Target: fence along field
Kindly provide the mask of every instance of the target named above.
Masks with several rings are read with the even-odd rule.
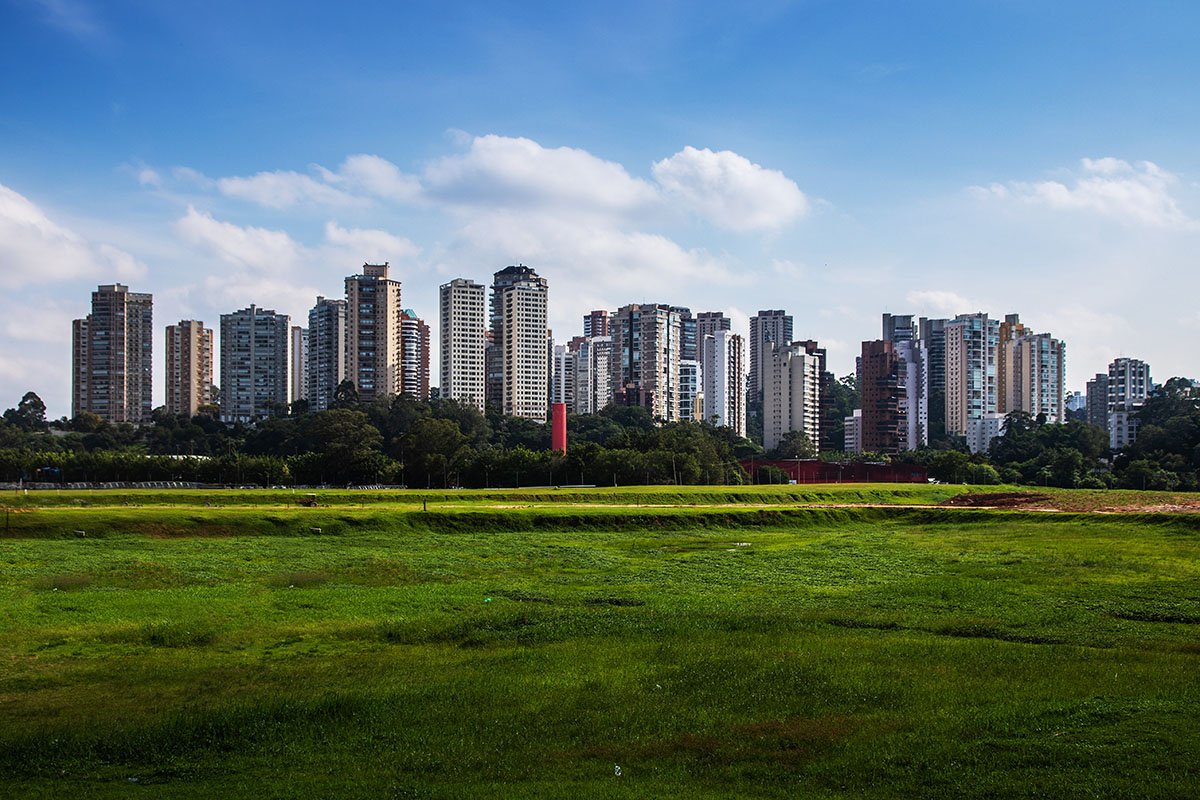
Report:
[[[289,492],[33,494],[5,499],[14,510],[0,545],[0,658],[0,795],[127,797],[136,785],[155,797],[325,796],[696,797],[1185,796],[1197,785],[1200,748],[1200,520],[1188,513],[1077,513],[1097,503],[1086,493],[1032,492],[1028,510],[995,510],[988,498],[947,487],[864,486],[622,491],[486,493],[321,493],[316,507],[300,507]],[[1187,507],[1187,497],[1145,496],[1145,507]],[[1134,492],[1110,505],[1138,506]]]

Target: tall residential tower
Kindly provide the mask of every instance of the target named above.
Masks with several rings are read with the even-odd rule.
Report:
[[[482,413],[484,409],[485,377],[485,285],[460,277],[440,286],[440,397],[476,406]]]
[[[389,264],[380,265],[364,264],[361,273],[345,278],[347,313],[346,375],[354,383],[360,399],[366,401],[391,397],[402,390],[402,352],[403,346],[401,292],[401,282],[389,278]]]
[[[548,283],[532,269],[524,265],[508,266],[494,274],[491,302],[491,344],[487,358],[489,402],[497,402],[503,414],[541,421],[547,420],[548,407],[549,370],[547,313],[548,307]]]
[[[215,402],[213,394],[213,330],[204,327],[202,320],[184,320],[166,327],[166,353],[165,358],[166,380],[165,406],[168,413],[176,415],[196,416],[200,407]]]
[[[125,422],[140,423],[150,420],[152,408],[152,342],[153,338],[152,297],[149,293],[131,293],[126,285],[101,285],[92,294],[90,315],[72,322],[73,372],[72,416],[88,411],[111,423]]]

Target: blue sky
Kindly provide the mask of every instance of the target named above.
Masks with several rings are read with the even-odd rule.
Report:
[[[118,280],[155,294],[157,328],[187,317],[208,322],[252,302],[302,316],[318,293],[330,296],[364,260],[389,260],[404,285],[404,301],[436,324],[436,286],[459,274],[486,282],[493,271],[517,260],[535,267],[551,282],[551,322],[559,339],[578,333],[584,311],[638,301],[661,301],[729,312],[741,327],[758,308],[788,308],[800,337],[822,340],[839,375],[851,371],[860,340],[877,337],[880,313],[1020,313],[1027,324],[1067,340],[1069,385],[1076,389],[1117,354],[1147,358],[1156,378],[1200,374],[1193,344],[1200,332],[1196,255],[1200,250],[1200,107],[1195,86],[1200,8],[1186,3],[1024,2],[769,2],[738,10],[716,3],[193,3],[0,0],[0,406],[13,405],[27,388],[40,392],[55,416],[69,412],[69,319],[85,314],[93,286]]]

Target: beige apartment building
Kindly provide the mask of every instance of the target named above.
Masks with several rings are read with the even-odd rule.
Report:
[[[346,308],[346,378],[354,382],[360,400],[367,401],[390,397],[401,392],[403,342],[401,292],[401,282],[389,279],[389,266],[386,262],[381,265],[363,264],[362,273],[345,278]]]
[[[195,416],[201,407],[216,402],[213,393],[213,331],[198,320],[183,320],[175,325],[166,326],[165,357],[166,381],[165,406],[168,413],[175,415]]]

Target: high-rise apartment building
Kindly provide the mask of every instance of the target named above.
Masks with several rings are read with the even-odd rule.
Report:
[[[1108,405],[1107,424],[1111,449],[1124,448],[1136,439],[1138,428],[1137,411],[1144,404],[1153,387],[1150,376],[1150,369],[1147,363],[1138,359],[1120,357],[1111,362],[1108,369]]]
[[[610,336],[583,337],[576,343],[574,371],[575,380],[573,409],[576,414],[595,414],[611,403],[613,398],[611,375],[613,344]]]
[[[288,378],[290,318],[273,310],[260,308],[253,305],[234,313],[221,315],[220,342],[221,384],[220,398],[221,418],[227,422],[249,422],[275,414],[288,403],[289,382]]]
[[[782,351],[792,342],[793,330],[793,318],[783,310],[760,310],[756,315],[750,318],[750,340],[749,345],[750,357],[748,387],[749,405],[757,407],[763,391],[763,376],[767,367],[766,357],[770,350],[769,345],[773,345],[777,351]]]
[[[700,422],[705,420],[703,381],[703,372],[700,361],[680,359],[680,421],[687,421]]]
[[[714,333],[707,334],[700,348],[705,357],[701,365],[703,392],[704,419],[718,426],[730,428],[741,437],[746,437],[745,372],[745,349],[743,337],[728,330],[719,329]]]
[[[308,314],[307,367],[306,373],[307,381],[306,398],[312,411],[326,411],[332,403],[338,386],[346,377],[346,325],[347,315],[346,300],[318,297],[315,304]]]
[[[679,313],[666,304],[630,304],[619,309],[609,322],[613,341],[612,370],[614,402],[630,406],[645,407],[654,419],[665,422],[680,420],[680,357],[682,322]]]
[[[503,414],[541,421],[547,420],[549,375],[547,311],[548,307],[548,282],[532,269],[524,265],[508,266],[494,274],[491,302],[491,344],[486,359],[488,374],[489,402],[498,402]]]
[[[292,326],[290,333],[290,386],[289,393],[291,403],[307,399],[308,382],[307,378],[308,366],[308,329],[298,326]]]
[[[1086,402],[1087,422],[1096,427],[1107,430],[1108,422],[1108,372],[1098,373],[1086,383]]]
[[[551,370],[550,403],[565,403],[572,411],[575,407],[575,401],[577,361],[577,350],[572,350],[569,344],[560,344],[553,347]]]
[[[785,434],[792,431],[803,431],[817,449],[821,440],[820,375],[820,362],[817,356],[809,354],[800,342],[777,348],[772,340],[766,340],[766,351],[764,355],[763,394],[764,447],[768,450],[777,447]]]
[[[402,364],[403,342],[401,294],[401,282],[389,278],[389,264],[380,265],[364,264],[361,273],[345,278],[347,313],[346,375],[354,383],[360,400],[368,402],[377,399],[388,398],[402,391]]]
[[[421,400],[428,400],[430,396],[430,358],[431,334],[428,325],[416,315],[412,309],[405,309],[401,314],[402,340],[402,379],[401,392]]]
[[[861,440],[862,420],[862,409],[855,409],[851,415],[843,418],[843,453],[855,454],[863,452]]]
[[[583,336],[586,338],[605,336],[609,336],[609,312],[606,310],[593,310],[583,317]]]
[[[440,397],[476,406],[482,413],[484,409],[485,379],[485,352],[487,338],[485,332],[485,286],[465,278],[457,278],[440,286]]]
[[[934,319],[921,317],[918,322],[918,338],[924,343],[928,362],[929,434],[930,439],[940,439],[946,434],[946,370],[945,325],[950,321],[946,319]]]
[[[1009,386],[1009,378],[1013,368],[1009,361],[1011,353],[1010,343],[1033,332],[1020,322],[1018,314],[1008,314],[999,325],[999,335],[997,347],[997,375],[996,379],[997,389],[997,412],[1003,414],[1018,409],[1009,405],[1010,401],[1016,402],[1015,396]]]
[[[928,411],[928,368],[925,349],[920,339],[884,340],[863,342],[860,363],[860,385],[861,412],[858,424],[857,441],[862,451],[894,454],[908,450],[914,450],[927,443]]]
[[[1035,416],[1044,415],[1047,423],[1057,424],[1065,422],[1064,395],[1066,347],[1064,343],[1048,334],[1034,334],[1024,333],[1004,342],[1000,348],[1004,391],[1004,402],[1000,413],[1023,411]]]
[[[697,333],[698,327],[696,318],[688,307],[676,306],[671,306],[670,310],[678,315],[680,323],[680,331],[679,354],[681,360],[696,360],[700,359],[699,350],[699,342]]]
[[[882,313],[882,340],[897,343],[918,338],[918,325],[913,315],[895,315],[888,313]]]
[[[705,357],[703,350],[706,336],[714,335],[719,331],[731,331],[732,320],[719,311],[710,311],[708,312],[699,312],[696,316],[696,329],[697,351],[696,358],[703,364]]]
[[[813,443],[822,451],[834,451],[842,449],[842,442],[836,438],[839,427],[840,415],[832,400],[832,387],[835,377],[827,368],[827,350],[819,345],[818,340],[797,340],[792,343],[801,346],[805,352],[817,358],[819,363],[820,377],[820,388],[819,403],[821,419],[820,423],[821,441]]]
[[[969,420],[982,418],[986,414],[997,414],[997,353],[999,337],[999,322],[982,313],[957,315],[955,320],[945,324],[945,426],[946,434],[966,436]]]
[[[184,320],[166,327],[165,348],[166,387],[165,406],[168,414],[194,417],[202,406],[216,402],[213,393],[213,331],[197,320]]]
[[[153,303],[151,294],[130,292],[127,286],[119,284],[100,285],[91,297],[91,313],[82,319],[74,320],[72,328],[73,368],[72,416],[76,416],[85,411],[97,414],[103,421],[140,423],[150,420],[152,411]]]

